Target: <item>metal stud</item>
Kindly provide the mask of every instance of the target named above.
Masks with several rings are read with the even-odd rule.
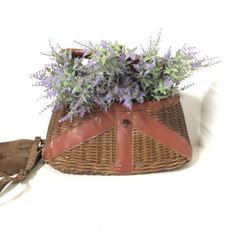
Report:
[[[124,119],[122,123],[123,123],[124,127],[127,128],[130,123],[131,122],[127,119]]]

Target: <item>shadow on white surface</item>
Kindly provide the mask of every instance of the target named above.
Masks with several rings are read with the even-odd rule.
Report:
[[[12,183],[8,184],[0,194],[0,207],[17,199],[21,197],[29,191],[31,190],[31,185],[29,184],[30,180],[34,178],[37,173],[44,164],[44,160],[40,160],[34,168],[26,178],[25,180],[20,183]]]
[[[200,98],[187,93],[183,93],[182,95],[181,93],[181,102],[183,109],[184,114],[188,132],[190,140],[192,145],[199,145],[200,141],[200,134],[201,114],[201,100]]]
[[[46,164],[42,159],[30,173],[24,181],[19,184],[12,183],[7,186],[0,194],[0,207],[4,205],[9,204],[14,201],[20,198],[31,190],[32,190],[32,186],[30,185],[30,181],[34,179],[41,171],[46,173],[43,174],[48,174],[49,180],[53,178],[58,178],[59,182],[63,177],[65,181],[62,184],[67,182],[80,176],[93,179],[96,178],[100,178],[100,181],[110,178],[131,178],[135,181],[133,178],[137,177],[138,179],[143,176],[149,176],[167,174],[167,175],[172,173],[184,171],[194,166],[198,161],[200,157],[201,153],[201,148],[195,145],[193,148],[193,155],[192,160],[183,166],[179,168],[169,171],[163,171],[156,173],[145,174],[141,174],[129,176],[110,176],[88,175],[76,175],[63,173]],[[41,182],[39,187],[41,188],[46,176],[45,175]],[[45,187],[47,184],[45,181]],[[33,186],[36,188],[38,186]]]
[[[200,145],[205,146],[211,142],[211,140],[214,136],[214,134],[217,129],[217,124],[219,124],[220,120],[219,108],[220,104],[219,102],[220,98],[219,93],[219,82],[216,80],[212,82],[212,83],[208,90],[205,94],[202,101],[201,118],[201,127],[200,125],[201,131],[201,136]]]

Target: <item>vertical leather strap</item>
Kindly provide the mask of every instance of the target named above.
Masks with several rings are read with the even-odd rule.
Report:
[[[44,141],[39,137],[36,137],[32,146],[31,149],[29,157],[25,170],[27,172],[31,171],[36,164],[40,159],[41,157],[40,153],[42,149]]]
[[[115,168],[116,174],[121,175],[127,175],[132,173],[133,165],[133,113],[131,112],[117,112],[116,116],[117,120],[117,129],[116,150],[116,159]]]
[[[41,152],[43,141],[40,137],[36,137],[31,148],[29,156],[25,169],[23,169],[15,176],[8,176],[2,177],[4,178],[0,180],[0,192],[9,184],[12,182],[17,183],[18,183],[24,180],[36,164],[41,158]]]

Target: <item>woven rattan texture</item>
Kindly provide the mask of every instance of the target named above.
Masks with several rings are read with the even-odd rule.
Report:
[[[55,168],[63,172],[78,174],[99,174],[106,175],[115,174],[116,133],[116,129],[114,128],[82,144],[71,150],[67,151],[61,155],[49,160],[48,163]],[[173,169],[177,168],[188,162],[187,158],[166,147],[144,133],[134,128],[133,137],[133,170],[132,174],[149,173]],[[162,122],[166,126],[179,134],[190,143],[185,122],[184,116],[180,102],[179,102],[166,107],[142,111],[147,115]],[[72,123],[68,121],[59,124],[58,120],[64,115],[64,111],[59,111],[53,112],[48,129],[47,142],[48,143],[55,137],[78,125],[83,123],[85,120],[95,116],[100,111],[98,110],[93,112],[88,116],[82,119],[78,118],[74,119]]]

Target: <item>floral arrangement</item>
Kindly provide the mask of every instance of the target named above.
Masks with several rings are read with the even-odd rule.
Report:
[[[73,56],[73,50],[63,49],[59,46],[53,47],[50,43],[51,51],[46,54],[52,59],[52,63],[48,64],[41,70],[31,76],[36,79],[35,86],[41,86],[45,88],[45,94],[43,97],[52,100],[45,109],[51,107],[55,109],[63,107],[67,109],[67,113],[60,121],[71,120],[78,115],[82,117],[93,109],[99,107],[107,111],[113,103],[119,103],[131,109],[133,103],[142,103],[145,101],[160,100],[177,94],[181,90],[189,86],[180,87],[181,82],[191,76],[194,72],[217,63],[214,58],[204,57],[200,57],[198,52],[195,47],[190,47],[184,46],[173,53],[170,47],[164,55],[160,55],[159,48],[160,36],[155,40],[150,40],[150,44],[147,49],[141,48],[141,52],[137,53],[138,48],[130,49],[123,45],[106,41],[102,41],[98,44],[94,45],[91,43],[85,45],[78,42],[80,48],[83,52],[80,57]]]

